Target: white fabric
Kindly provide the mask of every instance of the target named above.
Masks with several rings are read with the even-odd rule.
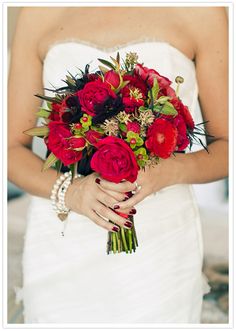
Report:
[[[203,294],[209,289],[202,273],[203,250],[200,218],[191,185],[174,185],[161,190],[138,204],[135,222],[139,244],[136,252],[129,255],[124,254],[106,255],[107,232],[84,217],[71,212],[64,237],[60,236],[62,225],[55,215],[48,200],[36,197],[32,197],[28,215],[28,225],[25,240],[25,247],[23,260],[24,276],[24,286],[22,293],[25,309],[25,323],[200,323],[200,319]],[[194,63],[178,50],[166,42],[156,41],[152,42],[140,42],[120,47],[120,55],[124,58],[127,51],[136,51],[139,55],[139,60],[174,81],[176,75],[184,76],[185,81],[180,90],[180,96],[185,104],[189,105],[195,119],[199,120],[201,116],[195,113],[198,91]],[[46,88],[51,84],[58,87],[67,70],[74,74],[87,63],[91,61],[91,68],[96,68],[97,64],[96,58],[106,58],[117,53],[114,49],[105,51],[78,41],[69,41],[53,45],[48,52],[44,62],[43,82]]]

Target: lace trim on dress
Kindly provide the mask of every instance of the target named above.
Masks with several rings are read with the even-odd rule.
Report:
[[[147,44],[148,43],[162,43],[167,45],[176,51],[191,64],[194,66],[194,61],[190,59],[187,55],[167,41],[156,38],[152,38],[148,37],[149,38],[142,38],[138,39],[111,47],[106,47],[100,46],[91,42],[83,40],[76,38],[65,38],[67,39],[57,41],[49,45],[44,60],[44,62],[46,58],[48,53],[56,46],[68,43],[72,43],[79,44],[93,48],[94,48],[105,53],[110,53],[126,48],[130,46],[137,45],[143,43]]]

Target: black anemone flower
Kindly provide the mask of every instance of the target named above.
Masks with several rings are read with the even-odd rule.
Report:
[[[100,124],[104,122],[105,120],[110,118],[116,115],[120,112],[124,110],[124,106],[122,102],[122,100],[120,96],[118,96],[118,97],[114,99],[115,98],[110,97],[106,99],[103,103],[95,105],[94,109],[95,109],[96,114],[93,118],[92,120],[93,124]]]

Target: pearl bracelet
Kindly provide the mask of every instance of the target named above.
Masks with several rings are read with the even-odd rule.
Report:
[[[67,217],[70,211],[70,209],[66,207],[65,202],[65,195],[72,181],[72,175],[71,171],[63,174],[57,179],[52,189],[50,198],[52,203],[53,209],[54,210],[61,221],[64,221]],[[77,175],[73,178],[75,178],[79,177],[79,175]]]

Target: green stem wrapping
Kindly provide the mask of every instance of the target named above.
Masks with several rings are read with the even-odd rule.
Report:
[[[132,253],[132,230],[130,229],[126,231],[128,232],[128,237],[129,249],[130,253]]]

